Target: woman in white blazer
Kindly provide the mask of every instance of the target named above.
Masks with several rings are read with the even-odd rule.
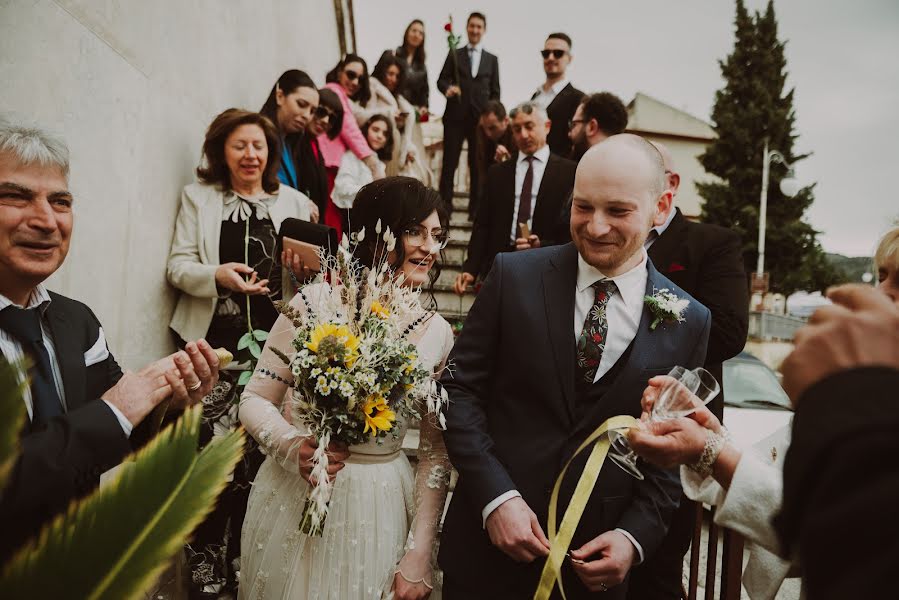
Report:
[[[347,150],[342,157],[339,169],[335,179],[331,197],[334,205],[343,210],[348,211],[352,208],[356,195],[361,188],[374,180],[371,169],[351,151]],[[377,170],[383,175],[385,166],[382,161],[389,159],[393,150],[393,139],[390,132],[392,126],[388,117],[378,114],[372,117],[362,126],[361,130],[370,148],[377,154],[378,160]]]
[[[273,302],[292,297],[291,281],[282,266],[283,260],[278,233],[285,218],[317,219],[317,207],[307,196],[279,182],[279,136],[272,122],[259,114],[231,108],[216,117],[209,128],[203,147],[204,163],[197,171],[199,182],[184,187],[167,269],[167,279],[180,293],[170,326],[179,341],[204,338],[215,347],[224,347],[234,354],[236,369],[221,371],[219,386],[206,399],[200,441],[205,444],[212,436],[236,427],[237,399],[252,370],[254,345],[260,345],[279,314]],[[191,584],[200,592],[205,586],[221,586],[222,592],[237,588],[232,560],[240,554],[239,540],[249,487],[263,458],[248,441],[247,451],[214,511],[200,527],[187,551]],[[240,341],[249,332],[254,342]]]

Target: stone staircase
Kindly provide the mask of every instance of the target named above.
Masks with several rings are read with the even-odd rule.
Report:
[[[443,252],[440,275],[434,286],[434,295],[440,314],[452,324],[460,323],[464,320],[474,300],[475,295],[472,291],[468,291],[462,296],[457,295],[452,288],[457,276],[462,273],[462,265],[465,259],[472,231],[472,222],[468,220],[467,212],[468,208],[468,193],[456,191],[454,195],[453,204],[453,212],[450,222],[450,240],[447,247]]]

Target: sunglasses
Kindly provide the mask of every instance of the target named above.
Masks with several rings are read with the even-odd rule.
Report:
[[[314,116],[316,119],[323,120],[327,118],[329,120],[333,119],[335,115],[334,112],[325,107],[320,105],[316,108],[314,112]]]
[[[350,70],[344,70],[344,74],[349,81],[355,81],[364,77],[364,75]]]
[[[551,50],[545,49],[540,52],[544,59],[548,59],[552,55],[556,59],[560,59],[567,54],[567,51],[562,49],[553,49]]]

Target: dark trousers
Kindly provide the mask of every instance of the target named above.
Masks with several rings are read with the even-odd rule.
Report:
[[[468,163],[470,175],[469,217],[475,216],[479,175],[476,162],[476,137],[477,120],[469,116],[465,120],[444,122],[444,146],[439,188],[440,193],[448,212],[452,212],[453,182],[464,140],[468,140]]]
[[[683,560],[691,543],[696,517],[696,504],[684,496],[682,496],[680,505],[673,517],[667,534],[658,550],[643,563],[635,568],[631,573],[627,600],[680,600],[682,593],[682,580]]]

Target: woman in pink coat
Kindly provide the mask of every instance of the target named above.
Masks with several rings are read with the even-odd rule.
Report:
[[[384,177],[383,166],[369,146],[356,121],[352,116],[351,100],[365,104],[370,94],[367,63],[360,57],[349,53],[326,76],[326,86],[337,94],[343,106],[345,118],[339,135],[332,139],[322,133],[318,139],[328,176],[329,198],[324,217],[323,222],[337,229],[339,240],[343,231],[348,231],[348,211],[336,207],[330,197],[334,185],[334,181],[344,153],[349,149],[370,168],[375,180]]]

